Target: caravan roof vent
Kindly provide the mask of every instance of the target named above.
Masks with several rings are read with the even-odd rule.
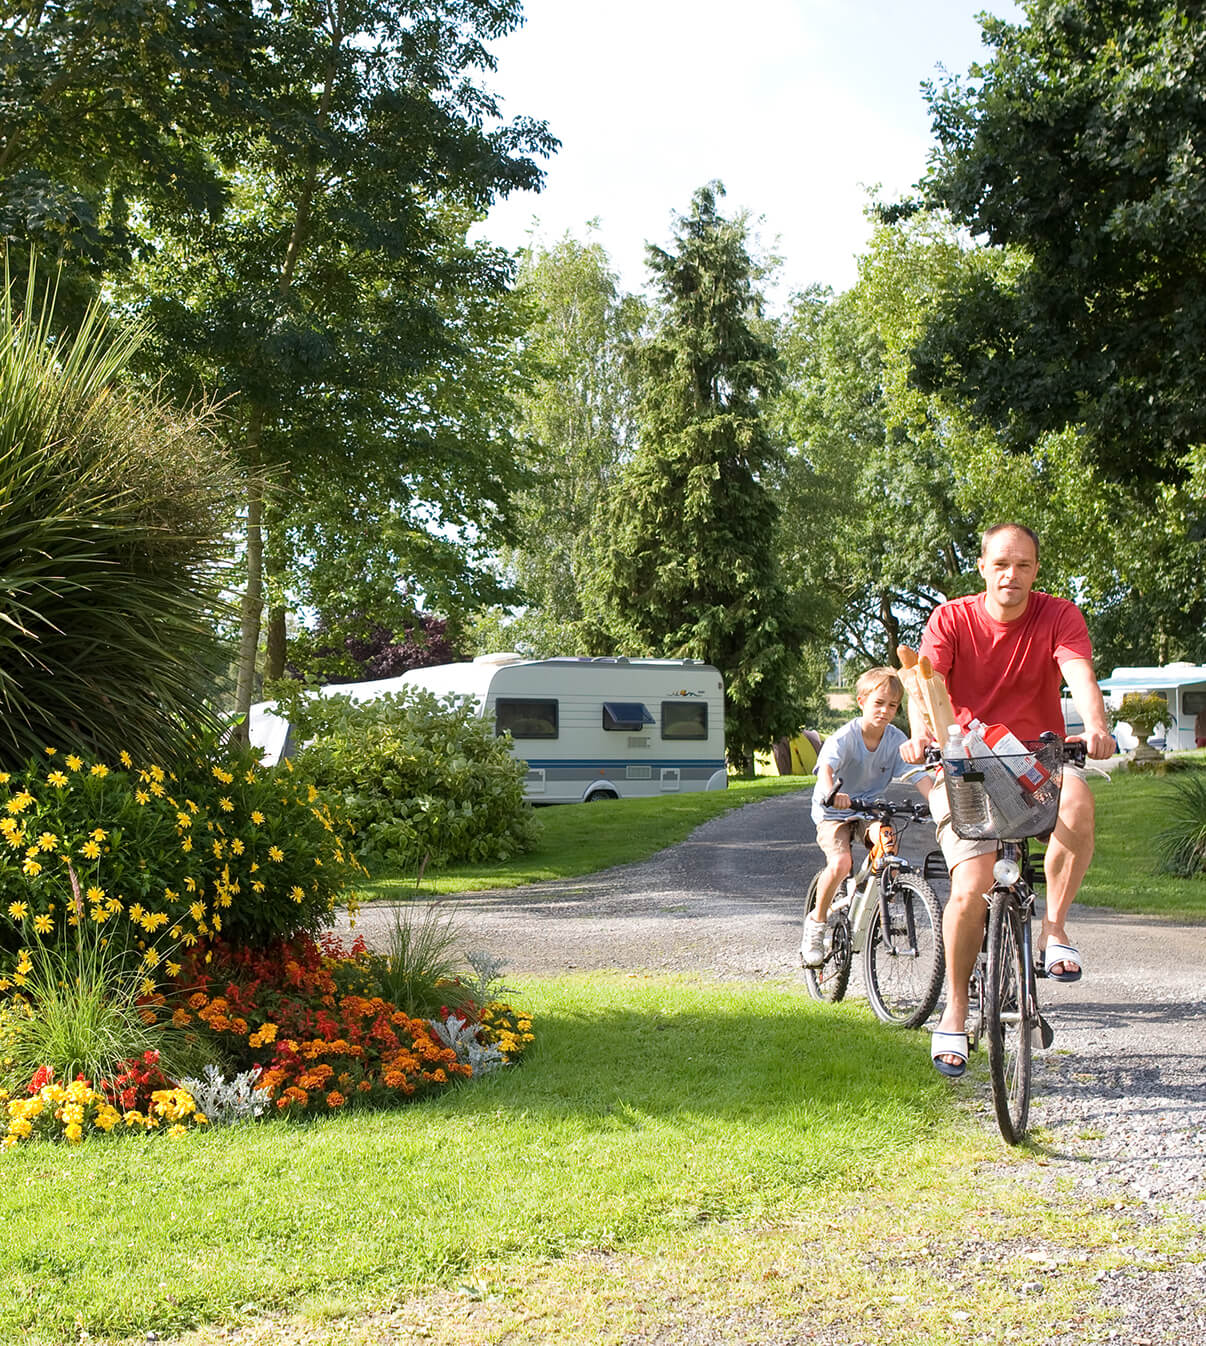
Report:
[[[523,662],[523,656],[515,652],[494,652],[475,657],[473,661],[474,665],[504,665]]]

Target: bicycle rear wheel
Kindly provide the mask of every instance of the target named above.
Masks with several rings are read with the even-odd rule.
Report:
[[[1026,1133],[1031,1089],[1032,1045],[1031,998],[1025,985],[1022,949],[1022,921],[1010,890],[995,891],[988,916],[986,990],[986,1036],[994,1105],[1000,1130],[1007,1143],[1019,1144]]]
[[[881,906],[877,903],[872,911],[863,952],[863,969],[868,999],[875,1013],[883,1021],[914,1029],[924,1023],[936,1006],[944,977],[944,953],[939,902],[926,880],[907,873],[896,878],[887,894],[888,925],[885,930]]]
[[[825,957],[823,963],[816,967],[805,966],[805,983],[809,992],[815,999],[831,1002],[841,1001],[847,989],[853,956],[850,924],[845,911],[830,911]],[[823,870],[813,876],[808,889],[805,908],[806,916],[812,912],[816,902],[817,889]]]

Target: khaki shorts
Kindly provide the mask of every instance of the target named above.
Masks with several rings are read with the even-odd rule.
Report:
[[[997,851],[998,843],[994,840],[971,840],[958,837],[950,824],[950,810],[943,780],[938,778],[929,796],[930,810],[935,822],[937,838],[949,871],[958,863]],[[1065,764],[1063,773],[1085,780],[1084,769],[1071,765]]]
[[[867,844],[868,821],[861,819],[831,820],[822,821],[816,824],[817,843],[828,861],[851,854],[852,841],[856,833],[863,844]]]

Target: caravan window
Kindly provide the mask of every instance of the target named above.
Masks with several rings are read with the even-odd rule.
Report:
[[[643,703],[609,702],[602,705],[602,728],[606,731],[616,731],[632,733],[640,733],[646,726],[654,723],[654,718]]]
[[[496,736],[509,731],[514,739],[554,739],[558,737],[558,703],[556,699],[535,699],[499,698],[496,703]]]
[[[661,702],[662,739],[705,740],[708,736],[708,708],[706,703],[700,701],[677,700]]]

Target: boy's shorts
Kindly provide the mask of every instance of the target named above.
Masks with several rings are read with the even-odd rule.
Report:
[[[929,802],[931,813],[935,822],[937,836],[948,870],[952,869],[956,864],[982,855],[996,853],[999,843],[993,839],[971,840],[957,837],[950,823],[950,810],[943,780],[939,777],[930,793]],[[1083,769],[1066,763],[1063,773],[1085,780]]]
[[[816,824],[817,843],[828,861],[851,853],[852,839],[857,834],[860,840],[866,843],[868,820],[861,818],[840,820],[824,820]]]

